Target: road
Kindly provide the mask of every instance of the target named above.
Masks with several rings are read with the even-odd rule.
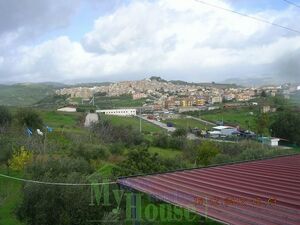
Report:
[[[167,130],[169,132],[173,132],[177,129],[174,127],[169,127],[164,123],[160,122],[156,120],[151,120],[146,117],[138,115],[137,116],[138,118],[142,118],[144,120],[149,122],[162,128]]]
[[[98,114],[96,113],[88,113],[85,119],[85,121],[84,126],[86,127],[90,127],[93,123],[97,123],[99,119],[98,116]]]

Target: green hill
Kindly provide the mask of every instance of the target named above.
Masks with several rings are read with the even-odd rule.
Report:
[[[24,84],[4,85],[0,85],[0,105],[15,106],[28,106],[33,104],[43,99],[47,96],[53,94],[54,94],[56,86],[56,85],[44,83],[45,84]]]

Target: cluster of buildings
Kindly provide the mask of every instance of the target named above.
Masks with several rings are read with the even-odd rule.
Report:
[[[167,109],[168,110],[190,111],[194,110],[198,110],[204,107],[207,109],[214,108],[214,105],[225,102],[234,102],[241,103],[249,101],[259,96],[263,93],[267,95],[274,96],[279,93],[288,98],[290,94],[294,91],[300,90],[300,86],[293,86],[288,84],[280,86],[267,86],[259,88],[235,87],[225,86],[227,85],[221,86],[210,84],[205,85],[177,83],[153,79],[143,79],[145,80],[133,81],[126,81],[114,83],[107,85],[91,87],[82,87],[64,88],[56,91],[56,94],[61,95],[70,95],[71,98],[91,99],[96,93],[101,93],[106,96],[114,96],[131,95],[133,100],[145,99],[144,109],[154,111]],[[269,111],[269,109],[265,109],[265,111]]]

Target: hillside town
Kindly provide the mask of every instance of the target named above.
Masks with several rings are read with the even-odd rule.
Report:
[[[188,83],[184,84],[165,81],[158,77],[150,77],[152,78],[135,81],[124,81],[101,86],[87,87],[82,86],[78,87],[65,88],[57,90],[55,94],[62,95],[68,95],[72,98],[80,98],[88,100],[99,94],[110,97],[126,95],[130,95],[133,100],[145,99],[145,103],[143,106],[145,110],[155,111],[160,110],[179,110],[179,112],[201,110],[208,109],[208,110],[217,108],[212,105],[217,105],[221,103],[231,103],[242,104],[254,99],[258,96],[263,95],[269,95],[271,96],[282,95],[287,99],[291,96],[289,95],[300,89],[300,86],[288,84],[258,87],[241,87],[234,85],[225,85],[201,84]],[[267,108],[266,111],[271,110]]]

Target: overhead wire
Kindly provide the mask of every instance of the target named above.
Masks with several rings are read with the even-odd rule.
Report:
[[[280,24],[269,21],[263,18],[256,17],[249,15],[245,13],[239,12],[238,11],[226,8],[213,4],[199,0],[193,0],[196,2],[207,6],[221,10],[238,15],[254,20],[259,22],[264,23],[277,27],[290,31],[295,33],[300,34],[300,30],[296,30],[296,29],[281,25]]]
[[[300,5],[297,4],[291,1],[287,0],[282,0],[285,2],[296,7],[300,8]]]
[[[87,183],[69,183],[53,182],[39,181],[27,179],[20,178],[3,174],[0,174],[0,178],[1,177],[14,180],[23,182],[28,183],[40,184],[45,185],[62,186],[95,186],[117,184],[117,182],[111,182],[93,183],[95,182]]]

